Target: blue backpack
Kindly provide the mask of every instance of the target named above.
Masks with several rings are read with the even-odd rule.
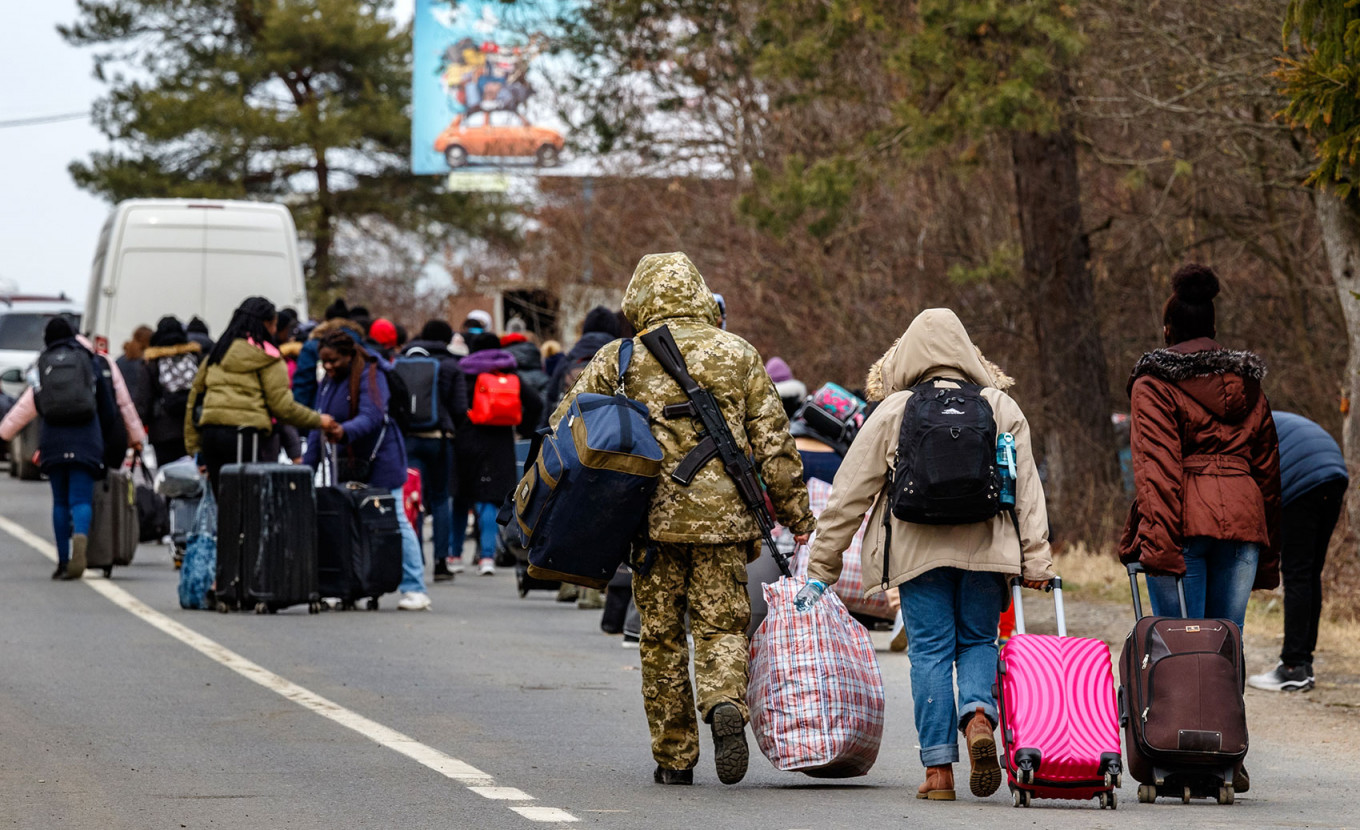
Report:
[[[513,495],[513,522],[528,553],[528,575],[537,579],[558,580],[603,590],[629,554],[640,533],[645,530],[650,505],[661,471],[663,452],[650,430],[647,406],[624,395],[624,378],[633,353],[633,341],[624,341],[619,350],[618,388],[615,395],[579,394],[553,432],[545,437],[537,457],[520,481]]]

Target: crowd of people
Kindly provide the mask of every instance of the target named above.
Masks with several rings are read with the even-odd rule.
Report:
[[[952,801],[961,734],[971,766],[970,790],[985,798],[1002,784],[994,733],[999,717],[993,691],[1000,621],[1009,603],[1008,578],[1042,589],[1053,577],[1043,486],[1026,415],[1006,390],[1012,381],[974,346],[962,321],[949,309],[924,310],[871,368],[862,391],[826,384],[810,392],[780,357],[764,361],[749,343],[726,330],[726,307],[683,253],[645,257],[628,286],[621,311],[593,308],[570,347],[539,340],[517,319],[497,334],[490,313],[473,311],[458,329],[439,317],[424,322],[413,339],[403,325],[337,299],[315,324],[258,296],[243,301],[216,342],[200,321],[166,317],[133,333],[116,362],[102,357],[61,317],[48,324],[42,367],[73,361],[91,380],[91,401],[59,401],[55,382],[30,390],[0,423],[0,440],[43,415],[40,461],[51,482],[59,580],[80,577],[90,524],[91,487],[102,472],[148,441],[161,463],[194,455],[214,490],[224,463],[282,459],[311,466],[323,476],[389,490],[400,503],[413,470],[420,475],[422,515],[402,517],[401,610],[430,609],[424,557],[425,515],[430,518],[433,582],[451,581],[462,571],[469,526],[477,575],[496,575],[497,517],[520,476],[515,443],[557,426],[577,394],[613,394],[620,383],[618,343],[667,324],[698,383],[713,392],[759,470],[775,516],[800,545],[812,539],[800,608],[812,607],[842,575],[842,555],[862,528],[865,594],[889,593],[911,658],[913,704],[925,778],[918,797]],[[1276,691],[1310,687],[1321,592],[1319,574],[1347,480],[1334,440],[1299,416],[1273,416],[1261,387],[1264,362],[1214,341],[1218,276],[1201,265],[1179,271],[1162,317],[1165,347],[1144,355],[1129,378],[1133,504],[1119,554],[1147,568],[1154,613],[1179,616],[1175,577],[1182,577],[1189,616],[1223,617],[1243,626],[1249,591],[1277,585],[1284,551],[1287,635],[1280,665],[1251,682]],[[746,770],[747,565],[761,556],[760,534],[720,464],[704,464],[687,486],[668,475],[703,439],[692,418],[666,415],[679,392],[652,356],[639,349],[623,375],[628,395],[647,405],[666,461],[648,518],[651,565],[600,594],[566,585],[558,598],[605,610],[601,628],[619,634],[631,602],[658,784],[691,784],[698,757],[698,721],[711,725],[720,781],[739,782]],[[957,393],[985,400],[998,431],[1014,438],[1014,519],[929,524],[904,520],[893,506],[893,471],[902,468],[903,424],[915,396]],[[835,486],[820,518],[811,513],[805,482],[814,477]],[[693,636],[697,698],[690,682],[688,636]],[[84,406],[90,419],[64,416]],[[1250,785],[1239,767],[1237,791]]]

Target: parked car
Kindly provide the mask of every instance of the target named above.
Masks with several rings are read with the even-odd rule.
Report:
[[[472,125],[456,120],[435,139],[434,150],[443,154],[450,168],[456,169],[467,165],[470,157],[532,158],[539,167],[552,167],[558,164],[565,141],[563,136],[554,130],[525,124],[513,113],[498,111],[489,114],[481,125]]]
[[[252,295],[264,296],[280,307],[307,308],[296,227],[286,206],[262,202],[215,200],[141,199],[119,202],[102,229],[95,251],[86,303],[86,327],[98,349],[106,351],[110,343],[122,343],[139,324],[152,324],[168,313],[187,321],[196,315],[206,321],[213,336],[220,334],[241,301]]]

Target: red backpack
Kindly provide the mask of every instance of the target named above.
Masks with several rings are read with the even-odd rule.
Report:
[[[469,419],[473,424],[489,426],[518,426],[523,418],[520,393],[520,379],[516,374],[488,372],[479,374],[476,379],[472,404],[468,414]]]

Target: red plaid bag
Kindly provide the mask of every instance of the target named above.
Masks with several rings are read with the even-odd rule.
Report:
[[[837,596],[829,591],[810,611],[798,612],[793,603],[804,579],[782,579],[763,588],[770,611],[752,639],[750,650],[750,683],[747,696],[752,730],[763,753],[778,770],[802,772],[817,778],[845,778],[866,775],[878,756],[884,722],[885,693],[874,649],[867,631],[853,619]]]
[[[888,601],[887,593],[880,592],[869,598],[864,595],[865,586],[862,567],[862,547],[869,521],[867,516],[843,556],[842,572],[839,579],[831,588],[852,613],[893,621],[896,615]],[[820,516],[827,505],[832,491],[831,485],[818,479],[810,479],[807,483],[811,510],[815,516]],[[795,576],[806,577],[810,545],[803,547],[799,553],[795,568]]]

